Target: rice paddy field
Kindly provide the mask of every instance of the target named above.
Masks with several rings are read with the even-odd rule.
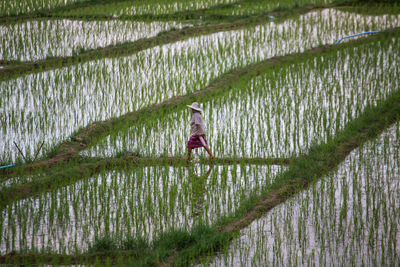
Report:
[[[292,157],[306,152],[312,144],[325,142],[349,122],[360,115],[366,107],[384,99],[399,88],[399,80],[395,78],[400,74],[400,70],[398,62],[400,47],[399,39],[393,38],[384,42],[380,42],[350,50],[344,50],[328,56],[313,58],[299,64],[295,64],[261,74],[245,82],[236,85],[226,94],[202,102],[206,120],[207,136],[212,144],[216,155],[220,157],[228,157],[232,155],[242,157]],[[135,124],[131,127],[108,136],[87,151],[82,151],[83,155],[102,157],[114,156],[125,151],[140,153],[145,156],[178,155],[183,156],[186,152],[186,148],[177,144],[186,143],[188,132],[187,122],[191,117],[191,110],[184,109],[164,117]],[[371,69],[370,65],[380,65],[379,69]],[[374,53],[378,49],[380,54]]]
[[[235,240],[230,247],[218,256],[202,260],[204,266],[270,266],[274,265],[291,266],[307,265],[370,266],[390,266],[399,263],[398,247],[400,240],[399,228],[400,158],[400,126],[398,121],[375,139],[352,151],[350,155],[331,173],[300,194],[276,207],[265,216],[256,220],[240,232],[240,237]]]
[[[396,3],[373,4],[356,1],[303,0],[299,1],[217,0],[178,0],[126,1],[120,0],[60,1],[56,0],[0,1],[0,264],[20,265],[237,266],[398,266],[400,262],[400,168],[400,12]],[[190,162],[186,157],[192,111],[185,106],[198,101],[202,110],[208,144],[215,157],[211,160],[203,148],[195,149]],[[370,31],[375,32],[347,39],[337,42],[344,37]],[[379,10],[376,14],[361,12],[369,8]]]
[[[113,45],[126,42],[132,42],[142,38],[149,38],[155,36],[159,33],[174,28],[180,28],[183,26],[174,22],[150,22],[110,21],[89,21],[69,20],[65,19],[63,20],[44,20],[28,21],[4,26],[0,26],[0,34],[4,37],[0,49],[1,60],[6,61],[16,60],[21,61],[32,61],[44,59],[48,57],[64,57],[73,55],[86,50]],[[44,44],[39,46],[36,44]]]
[[[117,16],[126,15],[130,16],[141,15],[161,15],[187,11],[195,11],[201,9],[206,9],[221,5],[227,5],[240,2],[240,0],[165,0],[153,1],[151,2],[143,0],[136,1],[124,1],[112,2],[107,4],[92,5],[69,11],[59,11],[66,15],[110,15]]]
[[[284,1],[280,0],[265,1],[259,0],[248,1],[236,0],[203,0],[199,1],[187,0],[176,0],[172,1],[168,0],[158,1],[155,3],[143,0],[138,1],[122,1],[117,3],[101,4],[88,7],[84,7],[65,12],[66,11],[60,11],[64,14],[69,15],[102,15],[123,16],[148,15],[146,16],[169,15],[176,13],[193,12],[202,12],[209,16],[214,14],[231,16],[232,15],[244,15],[265,13],[269,11],[292,8],[293,6],[317,4],[321,5],[330,3],[332,1],[326,0],[301,0],[297,1],[285,0]]]
[[[81,1],[85,0],[2,0],[0,3],[0,16],[8,16],[24,14],[35,12],[43,10],[50,9]]]
[[[3,96],[0,100],[1,120],[1,131],[5,137],[0,142],[2,154],[0,161],[11,162],[21,158],[12,141],[18,143],[23,153],[29,157],[33,157],[46,135],[46,142],[39,155],[51,150],[56,144],[66,140],[74,132],[91,123],[116,117],[165,100],[197,91],[206,86],[220,75],[228,71],[277,56],[303,51],[319,44],[331,44],[343,36],[367,30],[376,30],[400,26],[400,15],[365,16],[328,9],[307,13],[295,19],[290,19],[280,23],[271,22],[253,27],[234,31],[223,32],[191,38],[187,40],[145,50],[130,56],[115,58],[107,58],[53,70],[28,75],[0,83],[0,89]],[[342,23],[341,30],[337,31],[338,22]]]
[[[216,166],[212,167],[195,165],[193,168],[160,166],[151,167],[128,168],[121,170],[101,173],[67,187],[63,187],[56,191],[36,197],[19,201],[8,207],[1,216],[3,223],[2,243],[1,252],[6,253],[17,250],[34,250],[45,251],[51,248],[51,252],[64,253],[77,253],[85,251],[97,233],[108,233],[114,236],[136,236],[141,235],[151,240],[156,235],[177,227],[188,230],[197,221],[213,223],[216,219],[233,211],[246,195],[259,191],[264,187],[273,182],[274,177],[283,170],[280,166]],[[10,227],[17,222],[20,228]]]

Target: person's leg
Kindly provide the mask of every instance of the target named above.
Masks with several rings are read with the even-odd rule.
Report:
[[[207,144],[202,136],[199,136],[199,138],[203,146],[206,150],[210,156],[210,159],[214,158],[214,157],[212,153]]]
[[[188,161],[190,161],[192,148],[188,148],[187,162]]]
[[[213,159],[214,157],[209,147],[207,146],[205,146],[206,151],[207,151],[210,156],[210,159]]]

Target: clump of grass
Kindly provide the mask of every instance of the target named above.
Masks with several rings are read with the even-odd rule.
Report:
[[[120,158],[128,156],[141,157],[142,157],[142,154],[137,150],[129,151],[128,149],[124,149],[122,150],[117,152],[115,155],[116,158]]]
[[[89,253],[98,252],[105,252],[117,250],[120,248],[120,241],[117,239],[108,234],[100,237],[96,237],[93,243],[89,246],[88,251]]]
[[[129,236],[120,237],[122,236],[117,237],[113,236],[109,233],[103,234],[105,235],[95,237],[94,241],[88,246],[88,253],[106,252],[127,251],[132,251],[134,256],[139,256],[143,252],[147,250],[150,246],[149,241],[141,236]]]

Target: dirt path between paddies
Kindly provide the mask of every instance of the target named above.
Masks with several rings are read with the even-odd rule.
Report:
[[[400,28],[394,28],[382,32],[382,33],[355,40],[349,41],[338,46],[334,45],[325,45],[310,49],[301,53],[296,53],[270,58],[258,63],[252,64],[242,68],[238,68],[222,75],[207,87],[201,90],[191,93],[187,95],[174,97],[158,104],[154,104],[137,111],[127,113],[119,117],[100,122],[94,123],[84,128],[71,136],[71,141],[65,142],[57,147],[51,158],[41,160],[14,168],[3,169],[0,173],[0,177],[13,175],[13,173],[27,173],[42,169],[48,169],[66,162],[70,160],[79,160],[79,153],[85,149],[95,141],[109,134],[113,130],[121,128],[147,118],[152,114],[159,114],[159,117],[163,117],[166,113],[180,110],[182,107],[195,101],[200,102],[205,101],[213,97],[217,97],[225,92],[229,91],[240,80],[246,77],[253,77],[271,68],[287,64],[295,63],[313,56],[328,54],[337,49],[344,49],[347,47],[375,40],[383,35],[387,36],[391,36],[400,30]]]

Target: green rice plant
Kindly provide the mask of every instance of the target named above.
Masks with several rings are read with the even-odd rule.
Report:
[[[398,265],[400,261],[398,250],[400,224],[399,223],[400,214],[398,202],[400,189],[399,174],[400,138],[399,131],[400,123],[397,122],[377,138],[354,150],[338,167],[334,172],[324,177],[305,191],[275,208],[264,217],[255,221],[248,227],[242,230],[239,237],[223,253],[200,260],[206,266],[246,266],[283,265],[287,266],[314,265]]]
[[[37,11],[46,10],[54,8],[81,1],[85,0],[2,0],[0,3],[0,16],[9,16],[35,12]]]
[[[2,36],[0,50],[0,60],[34,61],[44,59],[47,57],[58,57],[71,56],[75,54],[86,50],[113,45],[126,42],[132,42],[142,38],[148,38],[156,36],[160,32],[166,31],[172,28],[179,29],[184,25],[173,22],[138,22],[111,20],[109,21],[90,21],[68,20],[34,20],[13,24],[0,26],[0,33]]]
[[[238,0],[160,0],[154,1],[139,0],[135,1],[127,1],[111,2],[107,4],[102,3],[97,5],[92,5],[73,10],[63,11],[59,11],[63,14],[72,15],[113,15],[117,17],[123,15],[133,16],[136,15],[161,15],[175,13],[177,12],[190,11],[207,8],[211,8],[214,6],[238,2]]]
[[[1,162],[12,162],[21,158],[13,145],[13,140],[17,143],[27,157],[33,158],[35,152],[44,140],[45,144],[39,155],[43,156],[60,142],[67,140],[72,133],[91,123],[119,116],[152,104],[159,103],[169,98],[193,92],[201,89],[222,74],[234,69],[275,56],[302,51],[321,44],[332,43],[342,36],[368,29],[371,21],[377,21],[376,30],[400,25],[400,18],[391,16],[362,16],[329,9],[310,13],[295,19],[280,23],[269,23],[245,29],[202,36],[142,51],[131,56],[98,60],[50,71],[28,75],[12,80],[0,82],[0,132],[5,138],[0,139]],[[338,28],[339,18],[344,20]]]
[[[330,55],[311,58],[297,64],[285,65],[273,71],[269,70],[255,77],[240,82],[228,92],[218,97],[205,100],[202,104],[208,142],[217,157],[285,157],[297,156],[305,152],[314,144],[328,141],[349,122],[358,116],[367,107],[375,104],[399,88],[399,68],[396,64],[400,49],[399,37],[338,51]],[[186,144],[190,134],[190,121],[191,113],[188,108],[183,107],[176,111],[139,122],[126,129],[113,133],[82,153],[83,155],[106,157],[115,155],[123,151],[138,151],[144,156],[158,156],[166,154],[170,156],[183,156],[186,152]]]
[[[12,203],[3,209],[0,215],[1,227],[0,250],[2,254],[21,250],[58,253],[81,253],[87,251],[100,251],[112,248],[123,249],[130,249],[140,245],[140,235],[150,242],[156,237],[159,238],[164,232],[189,230],[195,225],[212,223],[222,216],[234,211],[239,204],[253,194],[258,193],[273,182],[275,176],[285,169],[279,166],[210,166],[196,165],[188,168],[183,166],[129,167],[113,171],[103,171],[94,177],[33,197]],[[132,241],[126,237],[133,237]]]
[[[25,175],[21,176],[13,177],[0,181],[0,190],[17,185],[19,185],[31,182],[34,180],[39,178],[41,176],[39,175]]]
[[[308,5],[321,5],[331,3],[335,1],[329,0],[274,0],[270,1],[256,0],[250,0],[248,1],[241,1],[233,5],[226,8],[220,9],[212,9],[207,11],[206,14],[232,15],[240,15],[238,16],[246,15],[250,15],[267,13],[273,11],[281,11],[290,10],[290,9]]]

